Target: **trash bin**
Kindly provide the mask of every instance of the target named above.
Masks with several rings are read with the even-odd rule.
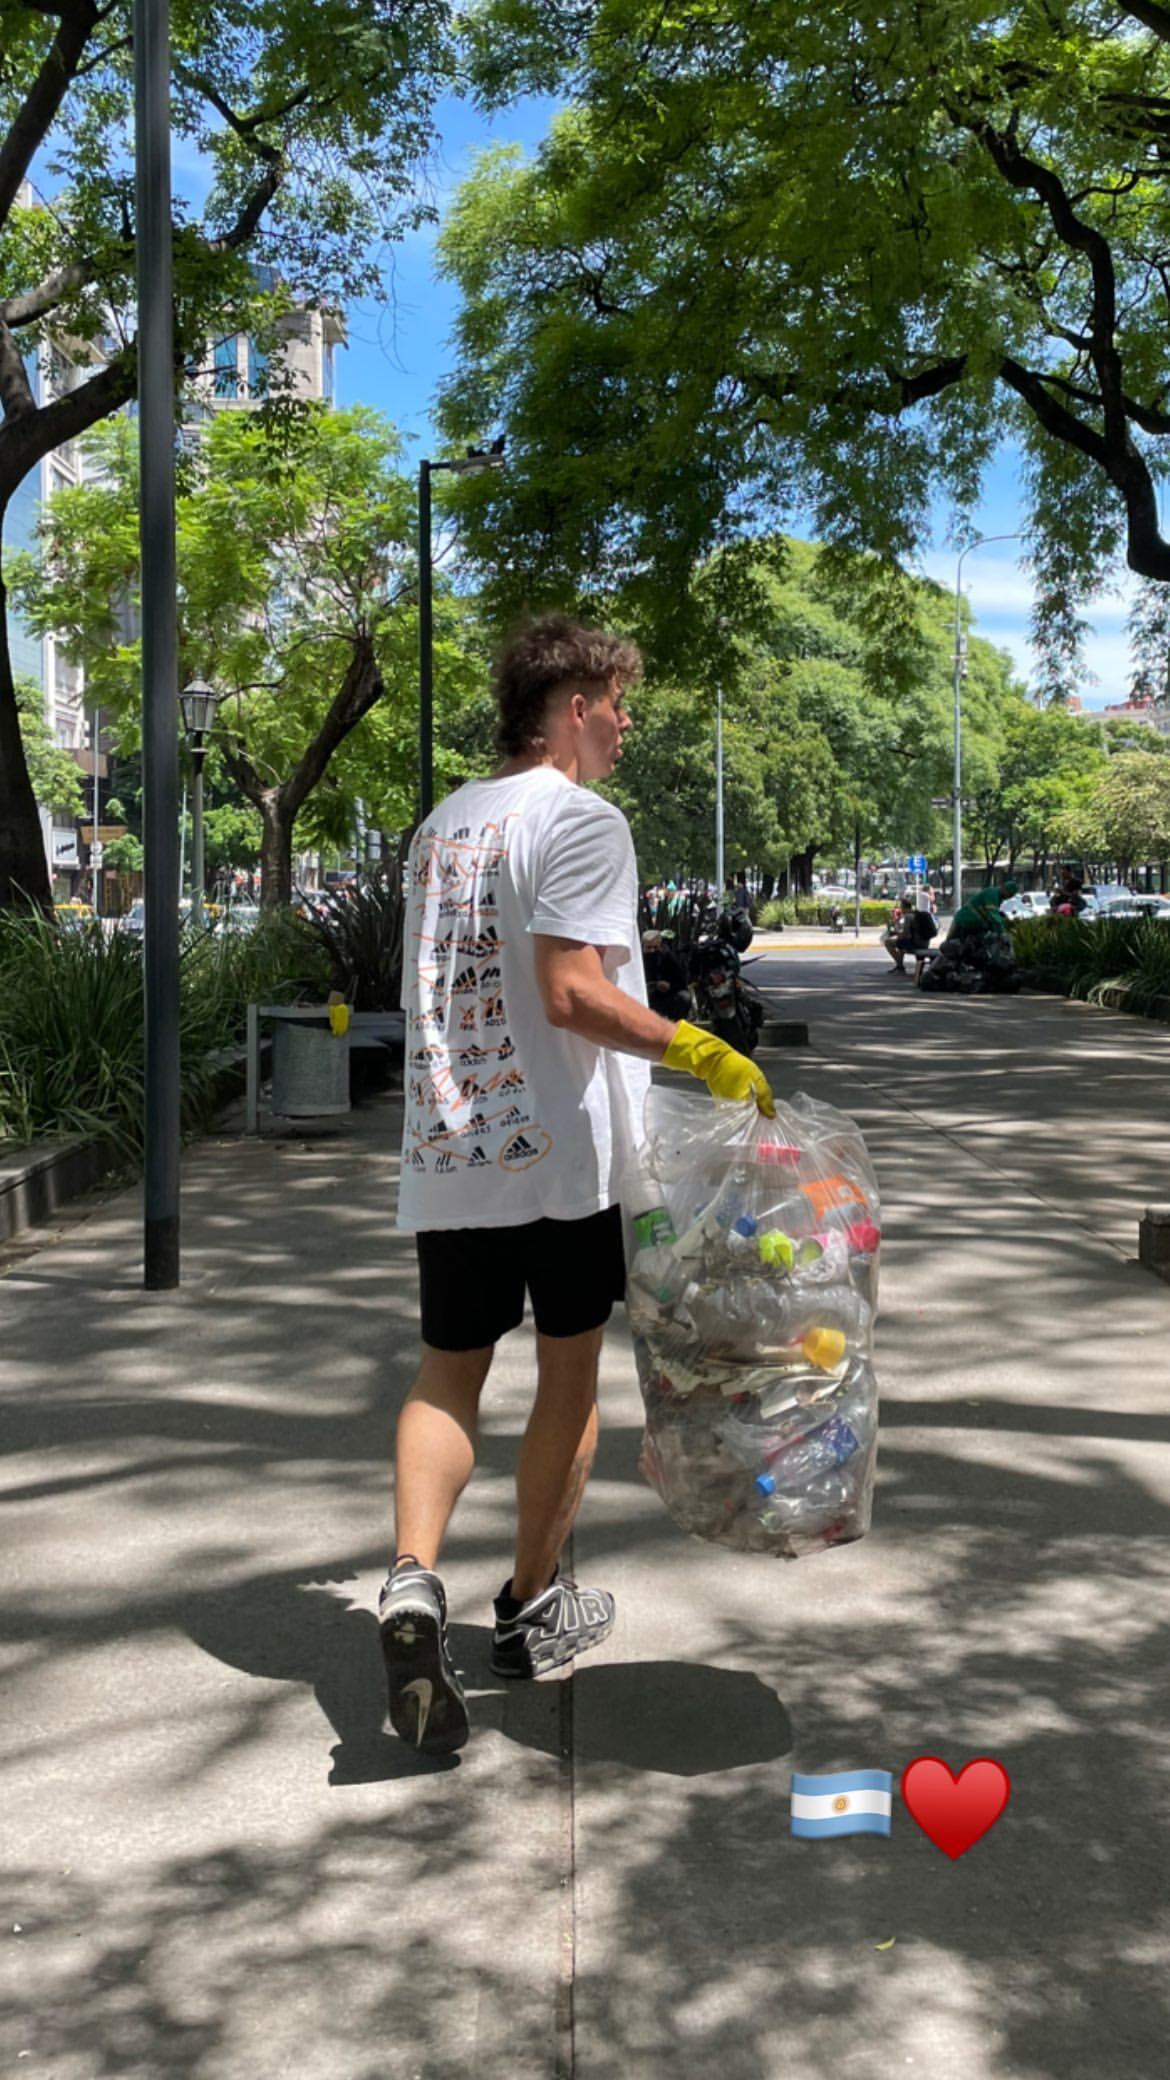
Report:
[[[334,1035],[326,1009],[310,1019],[273,1017],[271,1112],[282,1117],[301,1118],[347,1114],[350,1109],[350,1054],[348,1034]]]

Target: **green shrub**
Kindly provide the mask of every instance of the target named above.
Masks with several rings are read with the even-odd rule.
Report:
[[[1048,918],[1018,921],[1011,927],[1015,953],[1029,980],[1051,991],[1092,1002],[1100,1002],[1113,990],[1124,990],[1128,1007],[1138,1013],[1156,1011],[1160,1001],[1170,998],[1170,927],[1153,918],[1116,919],[1093,923],[1082,918]]]
[[[338,990],[357,1011],[378,1011],[399,1008],[402,976],[405,915],[402,863],[398,861],[377,872],[347,894],[329,897],[322,914],[305,920],[327,974],[326,989]]]
[[[142,1146],[144,1063],[142,946],[119,933],[107,938],[99,928],[64,933],[43,917],[0,916],[0,1138],[26,1143],[40,1136],[102,1135],[120,1160],[136,1162]],[[254,934],[219,939],[208,933],[185,933],[180,958],[181,1117],[184,1131],[192,1131],[209,1119],[215,1103],[215,1051],[243,1039],[247,1002],[322,995],[325,985],[319,954],[301,922],[286,914],[262,921]]]
[[[831,904],[818,898],[792,897],[768,901],[761,907],[759,921],[761,929],[774,929],[779,925],[828,926],[831,915]],[[887,902],[863,899],[861,906],[861,926],[884,928],[890,921],[894,906]],[[847,928],[853,923],[855,912],[851,899],[841,899],[840,904]]]

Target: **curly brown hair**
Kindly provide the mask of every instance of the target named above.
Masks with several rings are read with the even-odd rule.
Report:
[[[642,676],[641,652],[633,641],[603,630],[587,627],[558,612],[528,620],[512,632],[498,658],[493,675],[493,692],[499,716],[496,734],[497,749],[506,757],[522,756],[540,746],[549,700],[562,689],[582,690],[590,699],[601,697],[615,678],[623,689]]]

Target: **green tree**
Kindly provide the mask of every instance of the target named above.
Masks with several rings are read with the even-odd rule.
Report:
[[[206,810],[204,820],[204,849],[205,873],[213,885],[217,875],[224,870],[236,867],[252,869],[259,864],[263,839],[263,821],[252,805],[224,803]]]
[[[295,284],[298,304],[342,306],[356,296],[386,293],[382,242],[420,214],[415,173],[430,138],[433,98],[450,73],[447,0],[407,0],[395,7],[347,0],[172,0],[172,130],[211,172],[210,191],[200,211],[175,200],[176,350],[182,377],[195,378],[216,339],[246,331],[263,347],[275,347],[290,299],[277,279]],[[134,182],[126,155],[133,106],[133,6],[123,0],[2,0],[0,29],[0,528],[15,487],[42,457],[116,411],[135,394]],[[46,907],[50,895],[35,803],[17,721],[0,578],[0,907],[24,895]],[[29,381],[28,356],[65,339],[81,371],[76,387],[38,407]],[[57,187],[50,206],[29,202],[23,184],[48,156]]]
[[[199,673],[217,686],[222,698],[208,761],[211,777],[226,775],[260,818],[263,901],[270,906],[289,901],[294,823],[304,811],[311,839],[328,821],[334,761],[375,706],[413,708],[417,623],[413,487],[397,469],[398,443],[393,430],[372,411],[309,405],[293,410],[222,414],[209,424],[183,468],[177,511],[181,683]],[[32,627],[55,629],[67,653],[86,670],[89,699],[119,718],[120,744],[133,751],[138,737],[139,644],[123,635],[138,603],[137,448],[133,427],[122,419],[90,435],[95,471],[89,480],[52,498],[42,524],[42,557],[16,560],[13,588]],[[413,763],[381,778],[383,795],[402,805],[413,793]],[[390,733],[383,746],[402,755],[403,737]],[[443,652],[450,681],[453,644]]]
[[[1158,0],[1062,0],[1048,7],[1021,0],[923,0],[916,6],[811,7],[801,0],[662,7],[657,0],[481,0],[471,10],[481,91],[500,99],[526,84],[573,94],[532,164],[505,150],[486,155],[460,193],[443,236],[445,263],[463,293],[460,370],[445,389],[444,424],[453,438],[507,426],[510,470],[465,486],[468,532],[503,602],[521,582],[550,590],[642,572],[666,643],[693,571],[719,542],[765,529],[800,509],[864,587],[879,589],[891,635],[913,620],[913,602],[887,578],[921,549],[937,495],[969,514],[989,455],[1004,438],[1023,446],[1030,536],[1051,691],[1068,691],[1077,647],[1076,603],[1118,556],[1160,588],[1170,576],[1170,546],[1160,530],[1156,491],[1170,419],[1170,342],[1164,310],[1170,207],[1165,177],[1170,77],[1170,10]]]
[[[1156,739],[1149,748],[1120,750],[1093,779],[1074,815],[1074,828],[1085,856],[1114,863],[1122,880],[1128,880],[1136,866],[1151,859],[1165,859],[1170,852],[1170,756]]]
[[[1004,752],[998,785],[979,801],[979,813],[1005,854],[1010,871],[1023,851],[1031,851],[1034,873],[1045,877],[1053,851],[1060,848],[1071,817],[1074,821],[1096,774],[1104,768],[1108,754],[1099,729],[1093,723],[1059,707],[1040,709],[1023,703],[1005,718]]]
[[[48,809],[71,815],[81,815],[84,799],[80,771],[71,754],[55,744],[44,715],[44,699],[41,687],[35,680],[22,677],[15,682],[15,696],[25,761],[36,799]]]
[[[920,581],[911,590],[915,619],[898,677],[888,671],[884,637],[858,616],[819,546],[790,539],[761,545],[761,560],[751,574],[757,610],[743,633],[725,626],[719,676],[724,684],[726,857],[730,869],[749,864],[791,873],[795,886],[808,889],[816,856],[852,857],[859,828],[864,841],[941,853],[949,848],[949,827],[931,811],[931,797],[949,787],[953,753],[951,604],[938,586]],[[635,733],[611,790],[630,818],[643,874],[714,871],[713,765],[716,681],[698,674],[666,681],[652,672],[634,703]],[[998,787],[1009,716],[1033,713],[1013,680],[1009,660],[979,638],[972,638],[964,694],[964,757],[970,785]]]

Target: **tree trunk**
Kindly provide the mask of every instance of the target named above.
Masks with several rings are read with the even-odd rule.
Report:
[[[0,574],[0,909],[31,908],[52,911],[52,888],[41,825],[23,747],[8,640],[6,587]]]
[[[817,852],[817,846],[810,846],[805,851],[791,854],[791,892],[806,895],[811,895],[813,865]]]
[[[258,804],[263,822],[261,849],[261,907],[265,912],[287,907],[292,901],[292,863],[294,816],[290,809],[282,789],[264,789]]]

